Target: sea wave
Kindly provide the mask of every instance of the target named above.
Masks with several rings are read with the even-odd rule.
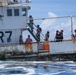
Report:
[[[76,75],[76,63],[71,61],[60,62],[46,61],[0,61],[0,75]]]

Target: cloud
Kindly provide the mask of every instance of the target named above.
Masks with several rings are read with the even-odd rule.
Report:
[[[50,20],[52,19],[44,19],[41,25],[41,28],[42,26],[43,30],[47,30],[46,29],[51,27],[55,22],[55,19]],[[53,13],[49,12],[48,14],[49,18],[54,17],[58,17]]]
[[[76,27],[76,20],[73,16],[72,20],[72,24],[71,22],[71,18],[67,21],[63,23],[60,24],[62,25],[64,30],[65,30],[64,34],[65,38],[69,39],[68,38],[70,37],[71,39],[72,31],[73,30],[73,34]],[[73,26],[73,29],[72,28]]]
[[[57,17],[57,15],[51,12],[49,12],[48,15],[50,17]]]
[[[73,24],[72,22],[73,26],[73,30],[75,30],[76,28],[76,19],[74,17],[73,20]]]

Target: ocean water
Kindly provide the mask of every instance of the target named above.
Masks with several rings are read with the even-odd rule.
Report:
[[[0,61],[0,75],[76,75],[76,62],[70,61],[62,61],[58,62],[46,61]]]

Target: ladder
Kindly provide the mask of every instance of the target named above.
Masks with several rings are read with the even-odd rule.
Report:
[[[34,23],[33,26],[33,33],[30,28],[31,28],[31,24],[29,23],[26,24],[29,26],[28,30],[30,33],[38,43],[39,39],[36,35],[36,34],[37,30],[36,32],[37,27]],[[41,32],[40,37],[40,41],[44,41],[44,36]]]

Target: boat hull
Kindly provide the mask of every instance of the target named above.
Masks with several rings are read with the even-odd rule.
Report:
[[[8,59],[22,59],[29,58],[29,60],[31,60],[30,58],[32,58],[32,60],[44,60],[44,59],[47,60],[55,60],[53,59],[58,60],[76,60],[76,42],[71,41],[69,40],[70,41],[57,42],[51,41],[53,42],[43,43],[45,42],[37,43],[32,43],[31,47],[26,44],[18,45],[19,44],[15,45],[5,46],[0,46],[0,55],[1,55]],[[46,46],[48,46],[46,49],[45,47],[45,44],[49,44],[47,45]],[[40,59],[37,58],[38,56],[39,58]]]

